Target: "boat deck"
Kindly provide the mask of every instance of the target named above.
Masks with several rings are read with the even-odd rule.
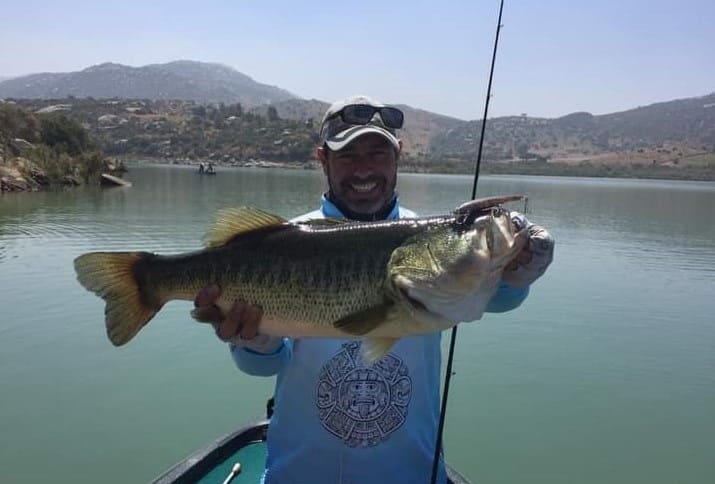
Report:
[[[269,420],[258,420],[227,435],[183,460],[154,480],[154,484],[186,484],[190,483],[213,484],[223,484],[237,462],[241,464],[241,472],[230,481],[233,484],[255,484],[259,483],[264,470],[266,454],[266,447],[265,442]],[[448,484],[471,484],[466,478],[447,465]]]

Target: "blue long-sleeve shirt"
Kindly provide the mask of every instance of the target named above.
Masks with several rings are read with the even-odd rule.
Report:
[[[383,358],[368,366],[359,356],[360,340],[314,338],[296,339],[284,338],[281,346],[269,355],[231,345],[231,354],[238,367],[248,374],[260,376],[277,375],[274,412],[268,434],[266,470],[263,478],[266,484],[367,483],[429,483],[439,418],[440,396],[441,332],[401,338]],[[487,307],[487,312],[503,312],[518,307],[528,295],[528,288],[515,288],[502,283]],[[320,209],[301,216],[297,220],[331,217],[344,218],[341,212],[324,196]],[[414,217],[414,213],[399,206],[399,201],[386,219]],[[440,462],[438,483],[447,483],[444,463]]]

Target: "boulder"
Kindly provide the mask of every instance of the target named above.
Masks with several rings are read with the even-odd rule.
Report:
[[[36,110],[35,113],[40,114],[44,114],[56,112],[67,111],[71,110],[72,106],[71,104],[58,104],[56,105],[52,105]]]
[[[35,147],[33,143],[21,138],[15,138],[10,141],[11,147],[19,153],[22,153],[32,149]]]
[[[0,176],[0,191],[26,191],[32,189],[32,188],[24,179],[20,178],[8,177],[4,176]]]
[[[24,176],[22,171],[16,166],[0,166],[0,191],[25,191],[37,188],[37,184],[33,183]]]
[[[34,188],[38,188],[41,186],[49,186],[49,180],[45,172],[38,165],[27,159],[22,157],[18,157],[13,160],[8,168],[15,169],[22,181],[30,185]]]
[[[99,117],[97,119],[98,124],[104,126],[115,125],[119,124],[124,119],[119,116],[111,114],[107,114]]]

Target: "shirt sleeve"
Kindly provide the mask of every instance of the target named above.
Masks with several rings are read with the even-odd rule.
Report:
[[[506,312],[519,307],[529,294],[529,287],[527,286],[519,288],[510,285],[504,282],[501,282],[495,294],[489,302],[485,310],[486,312],[499,313]]]
[[[278,374],[292,357],[292,341],[288,338],[283,338],[282,344],[274,351],[270,353],[262,353],[246,348],[230,344],[229,347],[232,358],[239,369],[247,374],[254,376],[272,376]]]

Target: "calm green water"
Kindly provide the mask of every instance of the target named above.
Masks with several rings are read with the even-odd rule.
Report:
[[[460,326],[445,441],[448,461],[478,483],[715,483],[715,184],[485,176],[480,182],[480,196],[524,191],[530,198],[531,219],[550,228],[558,241],[556,262],[521,309]],[[135,185],[127,189],[78,189],[66,192],[2,195],[0,202],[0,482],[100,482],[112,483],[145,482],[199,447],[261,413],[274,381],[241,375],[211,330],[189,319],[190,303],[171,302],[130,345],[117,350],[107,341],[103,326],[103,303],[75,283],[71,260],[85,251],[137,249],[168,253],[197,248],[215,208],[248,203],[290,217],[314,208],[324,183],[319,172],[299,171],[224,169],[215,177],[199,177],[188,166],[134,167],[127,176]],[[399,184],[403,203],[424,215],[448,210],[469,196],[470,177],[403,175]]]

